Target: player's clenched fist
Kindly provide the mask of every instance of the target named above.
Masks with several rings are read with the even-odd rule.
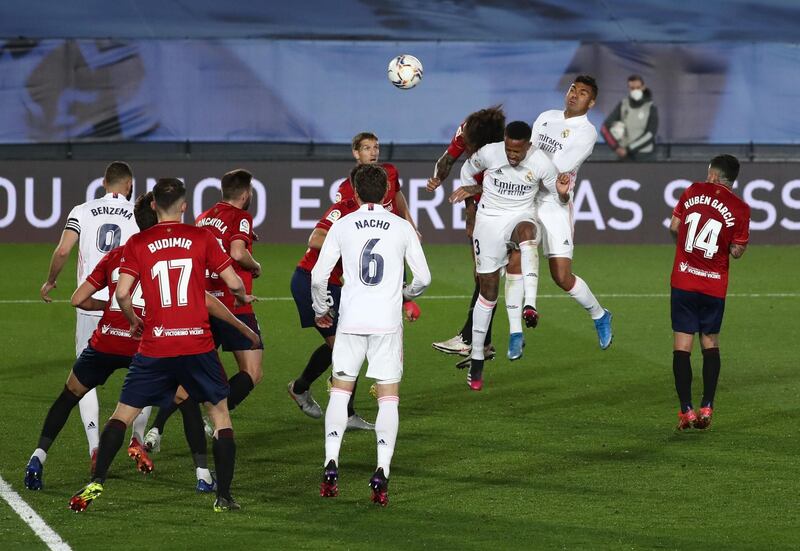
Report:
[[[427,191],[432,192],[436,190],[441,184],[441,180],[436,177],[432,177],[428,179],[427,185],[426,187]]]

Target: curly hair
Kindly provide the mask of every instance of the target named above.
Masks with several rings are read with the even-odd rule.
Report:
[[[470,114],[465,121],[463,127],[463,136],[469,150],[473,152],[488,144],[503,141],[506,122],[505,114],[501,105],[496,105],[485,109],[480,110]]]

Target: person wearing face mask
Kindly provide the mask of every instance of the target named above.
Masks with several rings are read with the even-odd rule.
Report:
[[[650,89],[645,86],[643,78],[639,75],[631,75],[628,79],[628,95],[620,101],[602,125],[601,132],[607,144],[621,160],[646,161],[655,159],[655,142],[658,126],[658,113],[653,101]]]

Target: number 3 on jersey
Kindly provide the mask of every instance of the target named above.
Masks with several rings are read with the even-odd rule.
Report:
[[[368,286],[377,286],[382,280],[384,272],[384,260],[382,256],[372,251],[380,239],[378,238],[368,239],[362,250],[360,260],[360,278],[361,282]]]
[[[697,212],[692,212],[686,216],[685,223],[689,225],[686,236],[684,248],[686,252],[691,253],[696,248],[704,251],[704,257],[710,259],[717,253],[718,249],[717,242],[722,225],[720,221],[713,219],[707,220],[698,233],[698,228],[701,218],[701,214]]]

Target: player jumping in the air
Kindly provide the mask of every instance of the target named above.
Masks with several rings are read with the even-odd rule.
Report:
[[[534,219],[534,197],[540,185],[555,188],[557,184],[555,167],[543,152],[531,149],[531,128],[526,122],[516,121],[506,126],[505,141],[484,146],[471,156],[461,169],[461,186],[449,198],[454,203],[482,192],[476,219],[473,240],[476,268],[479,276],[481,291],[475,306],[470,369],[467,379],[471,390],[481,390],[483,385],[484,339],[498,295],[500,271],[508,262],[507,242],[514,242],[520,248],[521,262],[527,274],[536,248],[536,227]],[[475,174],[484,173],[482,186],[475,184]],[[524,280],[527,285],[530,278]]]
[[[585,282],[572,272],[572,259],[574,248],[573,190],[579,168],[591,154],[597,138],[597,131],[588,119],[587,113],[595,104],[598,90],[594,78],[582,74],[573,81],[565,96],[565,109],[542,112],[533,124],[533,140],[536,148],[546,154],[557,168],[560,183],[568,185],[568,193],[562,196],[553,188],[540,187],[536,197],[536,214],[543,254],[547,257],[551,276],[557,285],[565,291],[583,307],[594,321],[601,349],[607,349],[612,341],[611,314],[601,306]],[[524,274],[517,262],[519,255],[512,254],[506,279],[505,297],[511,333],[508,356],[511,360],[521,358],[524,341],[521,322],[523,318],[529,328],[538,324],[537,302],[539,265],[538,251],[534,248],[531,267],[525,267]]]
[[[428,180],[427,190],[432,192],[436,190],[448,176],[457,159],[466,152],[468,157],[485,145],[502,141],[505,128],[505,114],[500,106],[493,106],[470,114],[458,128],[445,153],[440,157],[435,166],[434,176]],[[479,279],[476,271],[474,274],[475,286],[464,326],[455,336],[445,341],[432,343],[433,348],[449,354],[469,355],[471,348],[473,313],[480,291]],[[467,237],[472,251],[472,238],[479,195],[465,199],[465,221]],[[495,353],[492,343],[492,322],[490,321],[485,340],[485,355],[488,359]],[[475,174],[475,183],[482,184],[483,173]],[[471,254],[474,270],[475,255]],[[495,308],[492,313],[492,321],[494,318]]]
[[[749,238],[750,208],[745,202],[734,194],[731,189],[739,173],[739,161],[731,155],[720,155],[711,159],[706,181],[692,184],[682,195],[672,213],[670,232],[676,239],[676,251],[671,278],[671,317],[674,336],[673,371],[680,407],[677,430],[692,428],[705,429],[711,425],[715,393],[720,371],[719,335],[722,323],[728,282],[729,257],[740,258],[745,252]],[[691,353],[695,333],[699,334],[703,360],[703,394],[698,415],[693,408],[691,386],[692,382]]]
[[[410,223],[387,212],[380,203],[386,192],[387,178],[384,169],[375,165],[365,165],[357,168],[353,176],[357,202],[361,205],[357,211],[343,218],[331,227],[311,275],[313,303],[317,324],[321,327],[332,327],[333,318],[327,297],[329,276],[340,258],[344,269],[344,280],[336,339],[333,351],[333,385],[325,419],[325,465],[320,492],[325,498],[338,495],[338,473],[339,453],[347,422],[347,404],[365,358],[368,362],[367,377],[376,379],[379,409],[375,425],[377,445],[377,468],[370,481],[373,502],[384,506],[388,505],[388,486],[390,467],[398,429],[399,384],[402,377],[402,302],[419,296],[430,283],[430,273],[417,235]],[[413,273],[413,282],[407,287],[403,287],[404,259]]]

